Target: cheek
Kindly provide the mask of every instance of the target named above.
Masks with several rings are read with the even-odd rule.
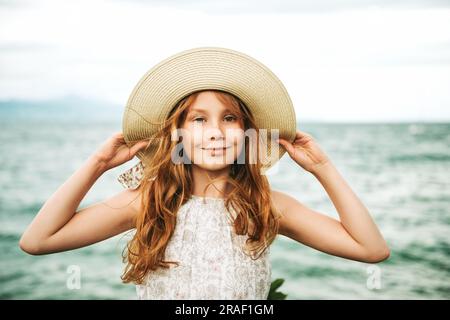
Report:
[[[186,127],[183,133],[183,137],[182,141],[183,147],[187,156],[193,161],[197,157],[201,150],[197,148],[198,146],[202,145],[202,131],[197,128],[187,126],[189,127]]]
[[[189,134],[183,136],[183,142],[182,140],[183,147],[185,151],[189,157],[190,159],[191,157],[191,155],[194,150],[194,145],[195,145],[192,139],[194,138]]]
[[[245,136],[243,131],[241,130],[234,130],[227,133],[227,141],[234,146],[240,149],[241,148],[244,141]]]
[[[192,147],[202,145],[202,141],[204,133],[203,132],[204,130],[200,127],[193,125],[191,126],[187,126],[185,129],[184,134],[186,142],[185,146],[190,146]]]

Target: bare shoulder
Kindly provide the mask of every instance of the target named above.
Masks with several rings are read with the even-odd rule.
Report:
[[[292,196],[284,192],[275,189],[271,189],[271,195],[273,204],[280,212],[282,216],[280,220],[280,224],[279,233],[284,235],[288,226],[287,224],[292,214],[292,210],[288,210],[288,208],[306,208],[302,203]]]
[[[125,205],[129,205],[132,210],[138,212],[141,210],[141,203],[142,195],[138,187],[135,189],[126,189],[105,200],[107,204],[112,206],[112,207]]]
[[[139,188],[133,189],[129,188],[121,191],[109,198],[103,201],[104,204],[115,211],[120,211],[121,213],[126,215],[126,220],[130,227],[134,227],[135,218],[138,213],[142,211],[142,193]]]
[[[295,198],[291,196],[284,192],[278,190],[272,189],[271,190],[271,195],[273,203],[284,215],[286,213],[285,210],[288,206],[294,202],[299,203]]]

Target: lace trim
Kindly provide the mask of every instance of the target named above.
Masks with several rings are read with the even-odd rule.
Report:
[[[135,189],[139,186],[142,180],[144,173],[144,169],[145,165],[140,160],[138,163],[118,176],[117,179],[121,184],[124,188]]]

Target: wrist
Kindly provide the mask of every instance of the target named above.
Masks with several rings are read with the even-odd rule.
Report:
[[[333,165],[330,160],[327,160],[327,161],[315,165],[310,171],[310,173],[317,177],[323,176],[329,169],[333,167]]]
[[[99,157],[95,154],[94,154],[90,156],[87,161],[90,165],[94,167],[95,172],[99,175],[103,174],[104,172],[108,170],[106,163]]]

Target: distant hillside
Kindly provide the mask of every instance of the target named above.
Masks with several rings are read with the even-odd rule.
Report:
[[[75,96],[67,96],[60,99],[41,101],[17,100],[6,100],[0,101],[0,121],[14,121],[19,120],[24,121],[28,120],[33,121],[51,121],[55,120],[60,121],[120,121],[124,110],[124,106],[115,105],[107,102],[101,101],[90,100]]]

